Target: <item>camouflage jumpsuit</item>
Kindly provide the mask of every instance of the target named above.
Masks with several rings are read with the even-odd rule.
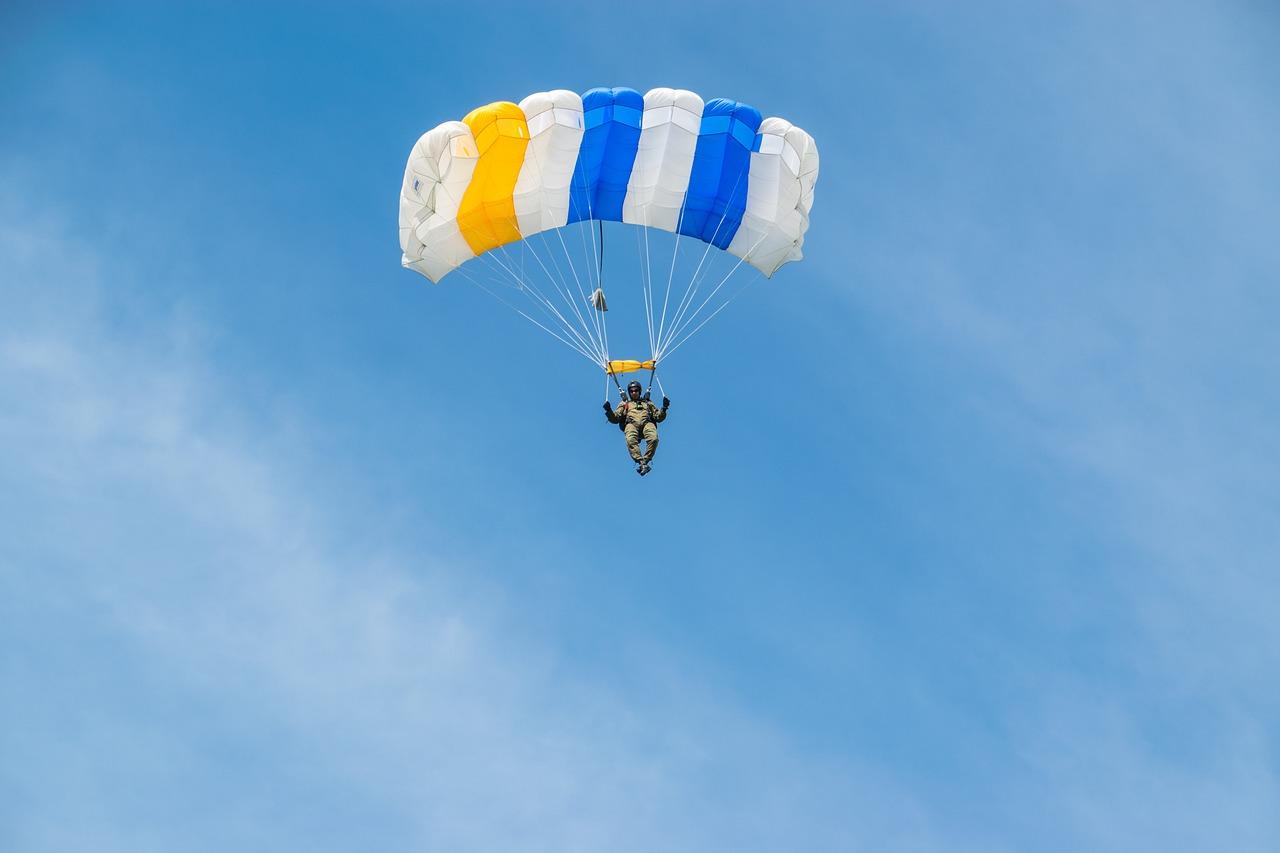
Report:
[[[608,418],[610,422],[620,424],[625,434],[628,451],[634,461],[638,463],[647,463],[652,460],[660,440],[656,424],[664,420],[668,413],[647,400],[623,402],[616,407]],[[643,454],[639,446],[642,438],[648,443]]]

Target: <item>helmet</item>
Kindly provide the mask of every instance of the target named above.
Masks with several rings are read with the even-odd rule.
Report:
[[[641,392],[642,390],[642,386],[640,382],[634,380],[629,382],[627,386],[627,390],[628,396],[632,391]]]

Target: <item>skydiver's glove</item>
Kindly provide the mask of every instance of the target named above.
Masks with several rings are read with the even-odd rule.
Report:
[[[611,403],[606,400],[603,404],[604,411],[608,414],[613,414],[613,407]]]
[[[662,408],[664,411],[668,409],[670,405],[670,401],[668,397],[664,396],[662,400]]]

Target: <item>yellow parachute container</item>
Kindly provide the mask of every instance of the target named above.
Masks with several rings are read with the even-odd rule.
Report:
[[[654,370],[656,366],[656,362],[652,360],[643,361],[631,360],[614,360],[608,362],[605,368],[607,374],[617,374],[647,370]]]

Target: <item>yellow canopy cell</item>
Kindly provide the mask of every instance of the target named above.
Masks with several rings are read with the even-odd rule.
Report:
[[[605,369],[607,374],[617,374],[655,369],[656,363],[651,360],[644,361],[630,360],[613,360],[608,362]]]
[[[462,235],[476,255],[520,239],[512,196],[524,159],[529,140],[528,126],[523,112],[517,104],[503,101],[492,103],[474,110],[463,119],[475,138],[479,155],[471,181],[464,193],[456,219]]]

